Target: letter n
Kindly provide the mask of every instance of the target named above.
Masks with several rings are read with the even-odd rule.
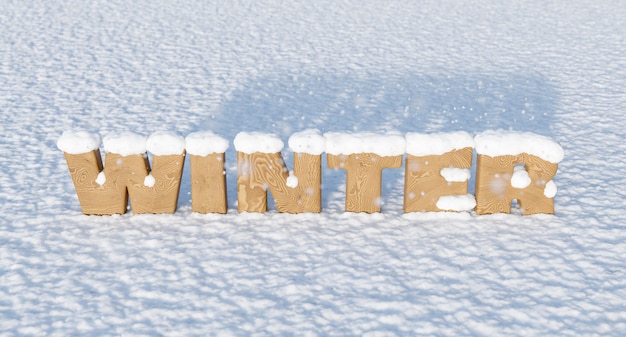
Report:
[[[278,211],[284,213],[297,213],[310,212],[319,213],[321,209],[321,155],[315,155],[303,153],[294,153],[294,178],[297,179],[295,184],[288,184],[289,174],[280,152],[276,153],[264,153],[260,152],[248,153],[238,151],[238,212],[265,212],[267,208],[267,190],[269,189],[275,201]]]

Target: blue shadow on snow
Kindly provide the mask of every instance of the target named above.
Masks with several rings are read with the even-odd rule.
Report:
[[[240,89],[233,92],[229,99],[202,124],[198,126],[198,130],[211,130],[231,141],[227,156],[229,207],[233,207],[236,200],[236,156],[232,142],[238,131],[259,131],[278,134],[286,142],[292,133],[309,128],[316,128],[323,132],[333,131],[384,132],[388,131],[433,133],[463,130],[473,134],[488,130],[504,130],[527,131],[550,136],[557,95],[555,90],[547,79],[538,74],[523,74],[503,73],[493,74],[392,76],[387,74],[376,75],[290,74],[260,77],[243,84]],[[403,175],[402,169],[386,170],[383,176],[383,193],[400,199]],[[329,202],[327,196],[343,183],[336,173],[324,171],[324,208]],[[293,167],[290,155],[285,149],[284,155],[289,167]],[[470,192],[473,193],[473,181],[470,181]]]

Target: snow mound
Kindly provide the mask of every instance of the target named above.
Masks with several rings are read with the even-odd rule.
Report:
[[[64,131],[57,141],[57,147],[64,152],[70,154],[81,154],[90,152],[99,148],[101,144],[101,139],[98,134],[80,130],[75,131]]]
[[[105,184],[106,180],[106,176],[102,170],[97,176],[95,182],[101,186]]]
[[[223,153],[229,148],[229,140],[217,135],[210,131],[201,131],[189,134],[185,139],[187,152],[192,155],[201,156],[207,156],[214,153]]]
[[[531,183],[531,179],[527,171],[524,167],[520,166],[516,167],[515,166],[514,172],[511,178],[511,185],[515,188],[522,189],[528,187]]]
[[[554,163],[558,163],[564,158],[564,151],[562,147],[547,137],[528,132],[490,131],[486,131],[479,134],[475,137],[475,146],[477,154],[486,155],[492,157],[504,155],[517,155],[523,153],[531,154],[539,157],[544,160]]]
[[[293,151],[297,153],[305,153],[313,155],[318,155],[322,154],[325,150],[326,146],[326,140],[325,138],[318,129],[308,129],[303,131],[292,134],[288,141],[289,148]]]
[[[440,175],[448,182],[464,182],[469,180],[472,172],[468,169],[460,168],[444,168],[440,170]]]
[[[393,133],[387,134],[379,134],[366,132],[360,133],[349,133],[329,132],[324,134],[326,141],[326,153],[334,155],[347,155],[361,153],[373,153],[382,156],[392,156],[403,155],[406,150],[406,141],[403,135]]]
[[[290,188],[297,188],[299,181],[297,177],[295,176],[293,171],[290,171],[286,181],[286,186]]]
[[[473,209],[476,205],[476,201],[474,195],[468,194],[464,195],[455,195],[441,196],[437,201],[436,205],[439,209],[449,211],[469,211]]]
[[[411,155],[418,156],[441,155],[448,152],[468,147],[474,147],[474,139],[469,133],[462,131],[457,132],[437,133],[428,134],[418,133],[406,133],[406,152]]]
[[[185,149],[185,139],[181,136],[177,134],[170,132],[163,131],[159,131],[154,133],[148,137],[146,144],[146,149],[154,155],[160,156],[165,155],[178,155],[184,153]]]
[[[152,174],[148,174],[144,179],[144,186],[152,188],[155,185],[156,181],[153,175]]]
[[[556,185],[551,179],[550,181],[546,183],[544,190],[544,196],[548,198],[554,198],[556,195],[558,190]]]
[[[239,132],[236,136],[233,142],[236,150],[239,152],[250,154],[258,152],[263,153],[275,153],[279,152],[283,149],[284,145],[283,141],[277,136],[273,134],[257,132]]]
[[[127,156],[137,154],[144,154],[147,150],[147,137],[128,131],[123,131],[125,132],[113,133],[103,138],[104,151],[111,153],[115,153],[123,156]]]

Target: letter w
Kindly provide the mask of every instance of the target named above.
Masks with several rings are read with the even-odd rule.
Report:
[[[154,156],[151,171],[146,154],[136,154],[125,156],[114,153],[107,153],[103,167],[100,151],[96,149],[90,152],[79,154],[64,153],[83,213],[89,215],[101,215],[122,214],[126,212],[129,199],[133,213],[137,214],[146,213],[175,213],[177,205],[185,154]]]

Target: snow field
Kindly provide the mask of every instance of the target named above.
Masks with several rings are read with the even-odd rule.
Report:
[[[470,3],[454,1],[326,1],[281,3],[276,1],[190,1],[183,4],[160,1],[18,2],[0,1],[0,187],[0,336],[134,335],[319,335],[620,336],[626,329],[626,247],[624,199],[626,148],[624,140],[625,9],[612,1],[535,1],[516,3],[482,0]],[[345,173],[324,170],[323,213],[314,215],[254,214],[199,215],[190,213],[190,186],[183,184],[177,214],[98,217],[82,216],[57,140],[64,130],[83,130],[107,136],[125,130],[144,135],[167,129],[183,136],[209,129],[231,142],[239,132],[264,131],[284,139],[306,128],[327,132],[424,134],[500,130],[541,134],[562,145],[565,154],[554,182],[559,188],[553,216],[446,214],[402,214],[402,168],[383,171],[382,214],[344,214]],[[226,147],[227,176],[236,176],[235,147]],[[228,187],[229,208],[236,209],[236,189]],[[83,145],[95,149],[93,139]],[[290,151],[282,153],[290,164]]]

